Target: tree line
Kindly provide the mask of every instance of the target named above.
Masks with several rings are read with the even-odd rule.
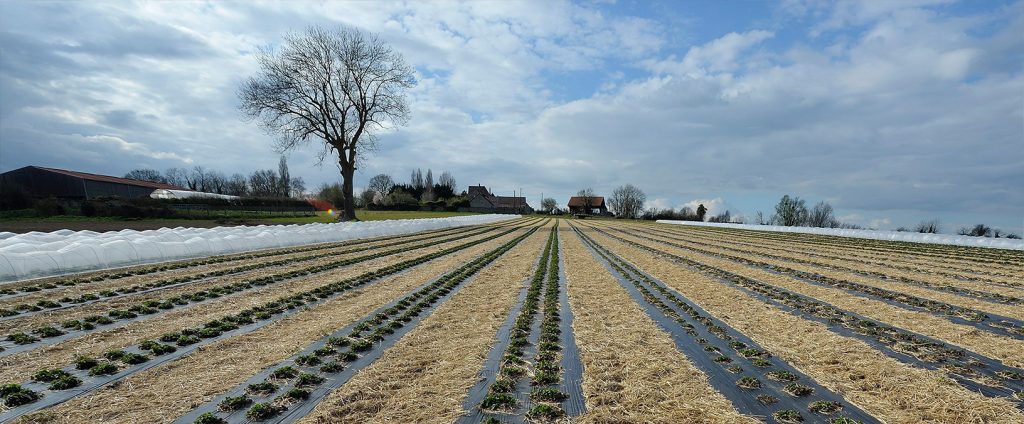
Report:
[[[428,169],[425,174],[421,169],[416,169],[411,172],[408,183],[398,183],[391,175],[383,173],[375,175],[368,181],[367,186],[354,201],[357,207],[371,209],[417,210],[423,207],[454,209],[468,204],[464,197],[466,193],[457,194],[456,180],[450,172],[444,171],[435,179],[432,169]],[[314,196],[337,205],[344,204],[345,196],[342,183],[322,184]]]
[[[301,198],[305,196],[306,187],[303,178],[290,176],[286,159],[283,155],[279,160],[278,170],[268,169],[254,171],[247,176],[237,172],[230,176],[218,171],[197,165],[190,169],[173,167],[168,169],[163,173],[157,170],[145,168],[132,170],[125,174],[125,178],[169,184],[195,191],[244,197],[285,198]]]

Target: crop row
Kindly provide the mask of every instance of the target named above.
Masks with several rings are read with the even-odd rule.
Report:
[[[966,323],[991,332],[1016,338],[1024,337],[1024,322],[1011,318],[999,316],[974,309],[923,298],[904,293],[830,277],[824,275],[802,271],[777,264],[717,252],[691,245],[685,245],[643,235],[630,234],[635,237],[666,245],[732,261],[756,268],[764,269],[814,284],[837,288],[860,296],[877,299],[889,303],[930,313],[962,324]]]
[[[751,278],[725,271],[690,259],[675,255],[596,229],[607,236],[665,258],[737,288],[769,304],[822,323],[841,335],[859,338],[867,342],[884,353],[900,361],[930,369],[941,369],[969,389],[979,391],[988,396],[1014,398],[1024,387],[1024,370],[1005,366],[994,360],[894,326],[866,318],[830,305]]]
[[[240,330],[251,331],[277,320],[301,307],[316,304],[372,282],[446,255],[504,236],[518,230],[518,226],[493,235],[398,263],[348,279],[330,283],[296,294],[282,297],[272,301],[215,319],[199,327],[187,328],[161,336],[158,341],[147,341],[134,348],[124,348],[126,352],[135,350],[149,353],[129,356],[130,363],[125,363],[126,369],[122,371],[116,361],[126,362],[115,353],[115,360],[90,362],[93,358],[79,358],[77,362],[62,369],[66,372],[81,377],[117,374],[116,378],[122,378],[141,369],[140,365],[155,357],[166,355],[161,362],[184,355],[200,345],[234,335]],[[17,395],[25,402],[5,401],[12,407],[35,402],[48,392],[55,392],[56,401],[61,401],[85,390],[92,390],[111,380],[102,380],[86,383],[88,388],[62,394],[58,393],[73,387],[59,387],[49,388],[41,382],[5,385],[4,387],[18,387],[18,393],[36,393],[35,397]],[[13,417],[4,417],[11,414],[20,415],[39,408],[21,408],[16,411],[0,415],[0,420]]]
[[[774,243],[762,244],[731,239],[726,244],[719,238],[700,233],[682,233],[675,231],[668,230],[659,232],[643,231],[649,234],[673,235],[690,241],[713,245],[720,248],[741,252],[750,252],[765,256],[787,261],[826,267],[838,270],[853,272],[873,277],[904,282],[934,289],[983,298],[1005,303],[1020,304],[1024,299],[943,284],[920,281],[901,275],[860,268],[867,265],[886,270],[896,270],[919,275],[935,274],[957,282],[964,280],[1013,288],[1024,287],[1014,281],[1015,274],[1008,273],[995,273],[979,270],[973,270],[969,272],[952,272],[940,270],[940,264],[909,264],[887,258],[878,258],[867,256],[858,256],[847,252],[828,254],[820,250],[794,249],[790,244]],[[856,267],[842,266],[834,263],[822,262],[821,260],[852,264]],[[978,277],[984,275],[1011,278],[1009,280]],[[805,259],[809,257],[820,258],[817,262]],[[736,249],[731,246],[741,246],[751,250]]]
[[[511,414],[537,421],[554,420],[566,415],[560,404],[570,396],[556,387],[561,379],[560,354],[562,347],[559,308],[559,277],[557,225],[551,232],[529,285],[523,305],[508,336],[509,342],[501,357],[496,377],[487,389],[487,394],[478,407],[482,410],[485,422],[501,422],[495,416],[487,413]],[[532,402],[529,407],[521,403],[519,399],[528,399]],[[538,313],[541,307],[543,293],[543,316],[538,320]],[[533,356],[532,361],[526,358]]]
[[[1012,277],[1017,266],[975,261],[970,258],[954,259],[946,257],[938,258],[926,255],[874,250],[848,246],[845,242],[854,240],[849,238],[842,238],[826,243],[805,241],[774,237],[771,231],[731,231],[727,228],[700,227],[696,228],[676,228],[681,225],[658,226],[658,228],[672,231],[679,235],[687,237],[698,237],[710,240],[721,240],[725,238],[738,243],[769,249],[783,247],[787,250],[800,254],[823,254],[833,257],[868,261],[877,260],[910,265],[924,265],[931,271],[938,269],[944,269],[965,274],[972,278],[979,273],[998,277]]]
[[[675,335],[678,347],[707,374],[712,385],[727,397],[744,413],[755,416],[771,416],[776,422],[793,423],[805,421],[802,409],[832,423],[875,422],[873,418],[851,405],[845,403],[842,398],[807,378],[793,367],[719,320],[712,317],[693,303],[600,245],[578,228],[573,228],[586,246],[617,275],[620,282],[639,304],[646,307],[648,314]],[[841,410],[844,416],[836,416]],[[744,367],[744,363],[753,368]]]
[[[108,325],[118,321],[126,321],[147,315],[151,316],[183,306],[196,304],[227,295],[285,282],[295,278],[301,278],[355,264],[436,245],[455,241],[493,231],[493,228],[485,228],[468,234],[433,240],[423,243],[326,263],[213,287],[180,294],[162,299],[146,300],[127,308],[112,308],[104,315],[93,315],[80,320],[70,319],[57,324],[37,328],[29,334],[22,332],[8,334],[4,340],[20,347],[3,353],[8,354],[34,347],[45,340],[56,342],[58,337],[66,334],[77,336],[98,330],[98,326]],[[97,300],[101,297],[93,295]]]
[[[241,386],[186,415],[178,420],[186,422],[195,415],[194,422],[205,424],[267,420],[287,413],[290,419],[296,419],[307,413],[321,399],[310,397],[314,390],[323,395],[347,381],[355,371],[368,365],[379,356],[379,352],[413,328],[465,282],[503,254],[534,233],[539,227],[535,227],[493,250],[417,289],[386,307],[360,320],[355,324],[313,343],[266,375],[253,376]]]
[[[974,263],[987,263],[1014,266],[1024,265],[1024,254],[1020,251],[986,248],[894,241],[877,240],[807,234],[792,234],[775,232],[718,228],[701,228],[707,231],[719,231],[727,233],[733,236],[740,233],[744,236],[750,236],[754,233],[761,237],[779,241],[811,244],[828,247],[842,246],[846,248],[888,254],[893,253],[932,258],[962,260]]]

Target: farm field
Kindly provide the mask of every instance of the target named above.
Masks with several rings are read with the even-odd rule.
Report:
[[[0,423],[234,423],[253,422],[494,423],[547,422],[878,423],[1024,423],[1024,252],[796,234],[618,221],[526,217],[513,220],[393,236],[293,247],[0,283]]]

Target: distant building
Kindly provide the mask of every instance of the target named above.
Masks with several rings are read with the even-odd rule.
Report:
[[[608,215],[608,210],[605,204],[604,198],[600,196],[595,196],[590,198],[589,211],[586,204],[584,197],[572,196],[567,205],[570,213],[575,214],[598,215]]]
[[[28,166],[0,174],[0,185],[23,190],[31,197],[38,198],[54,197],[59,199],[76,200],[84,200],[112,196],[127,198],[149,197],[155,190],[185,190],[175,185],[109,176],[37,166]]]
[[[470,204],[470,211],[474,212],[497,213],[508,213],[531,214],[535,211],[527,202],[525,197],[503,196],[495,196],[484,186],[478,185],[468,187],[466,197]]]

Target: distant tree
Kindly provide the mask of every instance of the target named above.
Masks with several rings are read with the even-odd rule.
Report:
[[[342,185],[338,183],[329,184],[323,183],[318,188],[315,197],[322,200],[329,202],[336,207],[340,204],[344,204],[344,190]]]
[[[153,169],[135,169],[128,172],[124,177],[124,178],[161,183],[166,183],[167,181],[165,177],[158,171]]]
[[[702,204],[699,204],[699,205],[696,211],[696,216],[698,221],[704,221],[705,216],[707,212],[707,208]]]
[[[769,217],[765,217],[765,216],[762,211],[758,210],[760,211],[756,211],[754,221],[757,225],[770,225],[771,223],[771,218]]]
[[[969,235],[979,237],[992,237],[992,228],[987,226],[984,224],[976,224],[970,231]]]
[[[828,228],[835,228],[839,226],[839,222],[834,216],[833,208],[827,201],[820,201],[807,213],[806,225],[811,227]]]
[[[732,222],[732,217],[730,212],[727,209],[724,213],[714,216],[708,218],[708,222],[723,223],[728,223]]]
[[[591,214],[593,206],[595,196],[594,191],[590,188],[585,188],[587,189],[582,189],[577,192],[576,196],[581,198],[581,202],[584,210],[584,214]]]
[[[547,197],[541,200],[540,206],[542,211],[549,214],[557,207],[556,199],[549,197]]]
[[[300,199],[304,197],[306,193],[306,188],[304,179],[301,177],[295,177],[291,178],[290,185],[290,197]]]
[[[434,183],[432,174],[432,170],[428,168],[428,170],[424,180],[424,191],[422,196],[421,194],[421,200],[426,201],[432,201],[436,199],[434,192]]]
[[[640,217],[646,197],[644,192],[631,184],[627,184],[614,189],[612,195],[609,200],[609,205],[619,218],[635,219]]]
[[[1009,239],[1021,239],[1021,237],[1014,233],[1009,233],[1011,234],[1007,234],[1006,238]]]
[[[279,159],[278,180],[278,186],[277,195],[280,197],[290,197],[291,191],[291,179],[286,158],[283,154]]]
[[[936,234],[940,232],[940,225],[938,219],[934,219],[920,222],[915,228],[915,231],[919,233],[927,233]]]
[[[184,175],[185,180],[189,189],[195,191],[205,191],[205,170],[202,166],[196,165],[191,170],[186,172]]]
[[[220,194],[224,194],[227,182],[227,178],[223,173],[212,170],[207,170],[204,179],[205,185],[208,192]]]
[[[390,193],[395,183],[391,176],[384,174],[378,174],[370,179],[368,183],[368,189],[372,190],[384,196]]]
[[[249,178],[249,186],[251,195],[255,197],[274,197],[278,194],[279,186],[277,175],[273,170],[267,169],[269,170],[259,170],[252,173]]]
[[[301,33],[287,33],[277,50],[269,48],[258,51],[256,58],[261,72],[242,83],[239,92],[242,112],[248,117],[259,121],[264,129],[279,136],[277,147],[282,153],[316,140],[321,141],[325,149],[321,159],[332,153],[337,154],[345,198],[340,219],[355,219],[354,174],[364,148],[373,148],[375,132],[389,125],[404,125],[410,115],[405,93],[415,84],[414,69],[406,64],[402,56],[377,36],[368,36],[356,28],[329,29],[314,26]]]
[[[907,227],[901,226],[895,229],[897,230],[894,231],[901,232],[908,232],[910,231]]]
[[[381,195],[374,190],[367,188],[361,192],[360,197],[360,206],[367,208],[374,203],[375,198]]]
[[[445,187],[453,194],[457,191],[456,183],[455,179],[450,172],[444,171],[438,179],[438,185]]]
[[[185,188],[188,184],[186,176],[187,176],[187,171],[181,168],[172,167],[165,172],[164,176],[166,183],[181,187]]]
[[[384,205],[395,209],[404,210],[413,210],[418,209],[419,205],[418,201],[411,195],[400,188],[396,188],[387,196],[383,200]]]
[[[236,172],[226,181],[224,194],[239,196],[244,196],[248,195],[248,184],[245,176]]]
[[[797,197],[792,198],[788,195],[784,195],[775,207],[777,223],[784,226],[796,226],[803,225],[807,220],[808,213],[804,200]]]
[[[417,169],[412,172],[410,180],[410,186],[418,190],[423,189],[424,185],[423,175],[421,169]]]

